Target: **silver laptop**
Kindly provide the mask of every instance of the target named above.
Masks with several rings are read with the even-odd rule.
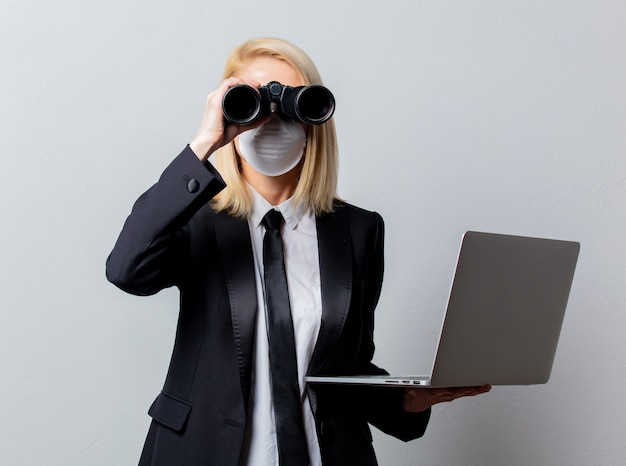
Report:
[[[577,242],[468,231],[463,236],[431,376],[308,376],[309,383],[327,383],[437,387],[493,385],[526,385],[546,383],[550,376],[580,247]]]

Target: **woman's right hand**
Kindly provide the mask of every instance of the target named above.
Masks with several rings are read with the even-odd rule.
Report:
[[[235,77],[231,77],[224,80],[218,88],[207,96],[203,118],[199,128],[195,136],[189,145],[192,150],[201,161],[205,162],[214,151],[233,140],[238,134],[261,125],[265,123],[270,117],[262,118],[249,125],[242,126],[231,124],[225,121],[222,110],[222,103],[223,97],[230,87],[240,84],[246,84],[253,87],[258,88],[261,83],[246,81]]]

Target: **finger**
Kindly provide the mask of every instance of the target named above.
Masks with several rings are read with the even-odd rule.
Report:
[[[463,397],[476,396],[485,393],[489,391],[491,387],[489,386],[477,386],[475,387],[463,387],[455,389],[451,394],[455,399]]]
[[[250,124],[241,126],[229,123],[224,120],[225,124],[225,132],[226,140],[228,143],[244,132],[261,126],[268,122],[272,117],[268,115],[257,120]]]
[[[220,87],[225,85],[225,90],[236,85],[240,85],[242,84],[250,86],[254,88],[257,88],[261,86],[261,83],[255,80],[246,78],[246,79],[241,78],[233,76],[223,80]]]
[[[467,388],[470,393],[476,394],[480,394],[488,392],[491,390],[491,385],[481,385],[483,386],[479,386],[467,387]]]
[[[240,81],[241,84],[246,84],[252,87],[257,88],[261,86],[262,84],[259,82],[255,80],[251,79],[240,79],[241,83]]]
[[[217,88],[211,93],[209,95],[208,99],[210,100],[214,99],[215,102],[220,104],[224,96],[229,89],[234,86],[241,84],[246,84],[242,79],[235,77],[230,77],[223,80]]]
[[[272,119],[272,115],[266,115],[254,121],[254,122],[247,125],[240,126],[240,133],[243,132],[250,130],[263,125],[267,123]]]

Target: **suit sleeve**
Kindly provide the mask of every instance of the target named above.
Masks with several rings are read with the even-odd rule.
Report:
[[[165,170],[158,181],[136,201],[129,216],[126,221],[115,245],[106,262],[106,275],[108,280],[123,290],[136,295],[148,295],[153,294],[164,288],[177,284],[177,261],[180,257],[176,252],[181,229],[199,209],[225,187],[225,183],[212,165],[208,162],[203,164],[187,146],[172,162]]]

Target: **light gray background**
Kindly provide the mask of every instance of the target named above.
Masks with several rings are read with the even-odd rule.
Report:
[[[377,318],[377,362],[392,371],[429,371],[460,237],[466,228],[580,240],[582,251],[551,381],[545,386],[496,388],[487,396],[435,407],[426,438],[406,444],[374,432],[381,465],[619,465],[626,457],[624,330],[626,198],[626,3],[620,0],[434,1],[254,1],[2,0],[0,7],[0,184],[1,204],[0,251],[0,463],[4,465],[135,465],[149,422],[146,411],[165,377],[175,328],[177,296],[172,289],[150,298],[135,298],[116,290],[104,278],[104,261],[135,198],[149,186],[196,132],[206,95],[217,85],[225,57],[232,47],[250,37],[273,34],[296,42],[312,56],[336,96],[341,155],[340,192],[349,201],[382,213],[387,225],[387,275]]]

